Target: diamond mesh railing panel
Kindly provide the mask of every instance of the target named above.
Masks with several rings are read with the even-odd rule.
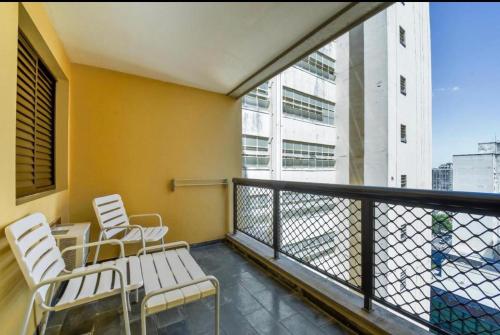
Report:
[[[357,200],[287,191],[282,191],[280,198],[281,246],[280,252],[312,268],[359,290],[361,282],[361,203]]]
[[[498,217],[452,212],[440,211],[428,208],[413,207],[375,202],[375,243],[374,247],[375,259],[375,278],[374,291],[375,299],[399,311],[405,312],[440,329],[459,334],[500,334],[500,266],[498,230],[500,221]]]
[[[237,229],[242,232],[267,245],[273,247],[273,190],[266,188],[254,187],[250,186],[236,185],[237,225]]]
[[[277,258],[280,253],[364,294],[364,307],[369,310],[373,300],[391,311],[409,318],[435,333],[460,334],[500,335],[500,207],[500,197],[479,195],[445,194],[428,191],[412,192],[408,190],[381,189],[332,185],[311,184],[287,182],[248,181],[248,185],[235,184],[236,229],[273,248]],[[273,204],[279,204],[279,208],[273,208]]]

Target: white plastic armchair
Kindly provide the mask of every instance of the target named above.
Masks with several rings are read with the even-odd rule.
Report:
[[[99,236],[99,241],[111,238],[121,232],[125,233],[120,239],[124,244],[133,243],[142,243],[142,249],[148,243],[161,241],[162,245],[164,242],[164,237],[168,231],[168,227],[164,226],[162,218],[158,213],[139,214],[128,216],[127,215],[123,202],[120,195],[115,194],[96,198],[93,201],[93,207],[101,230]],[[145,217],[155,217],[158,222],[158,227],[145,227],[136,224],[132,225],[130,221]],[[97,252],[93,262],[97,262]]]
[[[5,233],[10,246],[31,292],[22,327],[21,334],[26,333],[33,305],[35,301],[41,308],[44,314],[42,320],[42,333],[46,326],[49,312],[62,310],[89,302],[99,300],[112,295],[121,294],[124,317],[125,334],[130,335],[130,329],[127,306],[129,306],[127,291],[136,290],[143,285],[142,272],[138,257],[122,257],[115,260],[86,267],[79,267],[70,272],[66,270],[62,254],[57,245],[44,215],[40,213],[35,213],[19,220],[6,227]],[[68,281],[59,300],[52,307],[51,302],[54,285]],[[99,246],[103,244],[116,244],[120,246],[122,256],[125,248],[120,240],[107,240],[84,245],[88,246]],[[62,253],[79,248],[85,246],[75,246],[65,249]]]

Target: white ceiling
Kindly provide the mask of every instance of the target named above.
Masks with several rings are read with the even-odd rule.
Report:
[[[349,4],[344,2],[328,3],[46,3],[47,10],[72,62],[95,66],[221,93],[229,92],[284,51]]]

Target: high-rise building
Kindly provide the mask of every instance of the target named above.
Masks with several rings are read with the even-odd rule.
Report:
[[[432,168],[432,189],[442,191],[453,191],[453,163],[449,162],[449,163],[442,164],[437,168]]]
[[[356,184],[379,186],[418,188],[431,188],[431,110],[430,41],[428,4],[416,3],[397,3],[292,66],[251,92],[242,99],[243,127],[243,175],[250,178],[288,180],[312,182]]]
[[[411,188],[431,188],[431,124],[432,120],[431,93],[430,34],[429,8],[427,3],[396,3],[276,76],[242,99],[243,124],[243,175],[250,178]],[[424,314],[430,310],[430,293],[420,288],[430,281],[426,268],[430,259],[431,219],[413,220],[414,212],[393,218],[382,216],[377,222],[387,234],[378,235],[376,248],[385,248],[382,252],[375,250],[380,256],[376,282],[378,293],[395,301],[416,301],[406,307],[413,311]],[[348,244],[335,255],[321,255],[323,264],[328,257],[337,257],[342,251],[351,256]],[[338,222],[339,227],[349,229],[349,222]]]

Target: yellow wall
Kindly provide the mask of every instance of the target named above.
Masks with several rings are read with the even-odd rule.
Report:
[[[13,334],[18,332],[28,296],[27,286],[4,236],[4,227],[19,218],[36,211],[44,212],[50,222],[60,217],[65,222],[92,221],[94,237],[98,226],[90,203],[94,197],[117,192],[123,196],[129,214],[144,212],[160,212],[170,229],[167,241],[182,240],[198,242],[221,238],[228,230],[230,218],[230,201],[226,187],[206,187],[181,188],[173,192],[170,188],[171,178],[231,178],[241,173],[240,151],[241,125],[238,101],[223,95],[91,67],[71,64],[43,6],[36,3],[23,3],[24,8],[15,3],[1,3],[0,8],[0,155],[0,334]],[[41,198],[16,205],[15,184],[15,156],[17,37],[19,25],[26,29],[29,38],[58,79],[56,109],[56,190]],[[109,257],[111,250],[105,250],[103,257]]]
[[[178,188],[174,193],[170,188],[171,178],[231,178],[240,174],[241,168],[240,150],[241,127],[239,105],[236,100],[223,95],[111,71],[80,65],[73,65],[71,86],[70,157],[70,216],[72,221],[93,221],[94,238],[98,226],[91,204],[93,197],[115,193],[122,194],[128,214],[151,212],[159,212],[170,229],[167,241],[184,240],[191,242],[198,242],[222,238],[227,231],[229,215],[226,188],[220,186],[206,187]]]
[[[4,227],[13,221],[30,213],[37,211],[43,212],[51,222],[59,217],[65,219],[69,216],[68,206],[69,194],[64,176],[67,176],[68,139],[67,134],[67,99],[65,105],[58,101],[58,123],[56,131],[57,190],[48,196],[16,206],[15,171],[15,143],[16,109],[17,43],[19,5],[15,3],[1,3],[0,8],[0,152],[1,156],[0,163],[0,271],[0,322],[2,334],[12,334],[17,333],[19,328],[28,297],[26,284],[10,250],[4,234]],[[54,64],[58,66],[57,72],[59,76],[70,78],[70,64],[62,46],[52,27],[42,4],[29,3],[24,5],[28,14],[38,30],[41,40],[37,44],[45,43],[54,60]]]

